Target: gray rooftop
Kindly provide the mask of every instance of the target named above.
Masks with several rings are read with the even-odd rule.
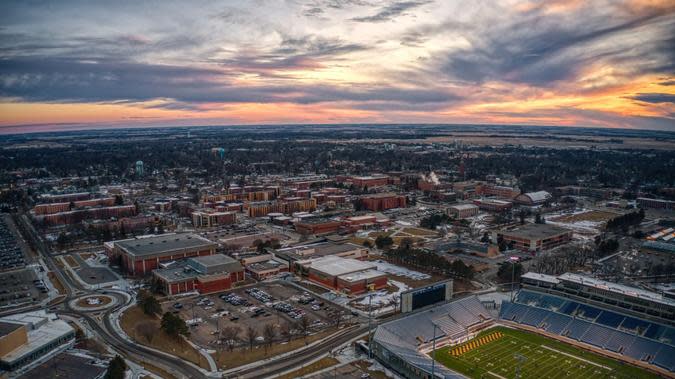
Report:
[[[22,324],[9,322],[0,322],[0,336],[4,336],[9,334],[10,333],[23,326]]]
[[[134,256],[150,256],[170,251],[177,251],[186,249],[205,248],[216,247],[215,243],[209,240],[191,233],[186,233],[182,234],[165,234],[156,236],[119,241],[115,242],[117,246]]]

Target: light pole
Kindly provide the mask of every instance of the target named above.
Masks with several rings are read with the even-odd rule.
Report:
[[[368,317],[368,328],[369,334],[368,332],[369,337],[368,344],[368,353],[369,359],[372,359],[372,338],[373,338],[371,329],[372,319],[372,294],[370,294],[369,297],[369,303],[368,308],[369,312]]]
[[[435,379],[435,356],[436,336],[436,328],[437,328],[436,324],[433,324],[433,331],[432,350],[432,370],[431,375],[432,379]]]
[[[518,260],[518,257],[514,256],[511,256],[510,258],[510,262],[512,266],[512,272],[511,291],[511,302],[513,302],[514,294],[515,271],[515,265]]]

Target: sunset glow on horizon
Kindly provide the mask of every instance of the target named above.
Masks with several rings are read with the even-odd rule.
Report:
[[[0,31],[0,133],[12,133],[109,127],[324,123],[482,123],[552,125],[675,130],[675,3],[671,1],[478,1],[468,2],[433,0],[388,1],[372,0],[258,0],[213,2],[5,2]]]

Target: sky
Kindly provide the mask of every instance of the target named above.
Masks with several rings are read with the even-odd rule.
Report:
[[[466,0],[308,0],[188,1],[4,1],[0,18],[0,133],[10,133],[110,127],[322,123],[461,123],[577,126],[675,130],[675,1],[627,0],[560,1]]]

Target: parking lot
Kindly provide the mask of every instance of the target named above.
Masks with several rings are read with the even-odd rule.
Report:
[[[0,307],[8,307],[30,303],[34,301],[39,301],[47,297],[48,289],[31,268],[17,270],[0,273]]]
[[[238,345],[245,345],[245,331],[250,327],[257,331],[257,342],[263,342],[265,325],[270,324],[275,325],[278,338],[284,328],[292,334],[299,335],[308,334],[324,330],[332,326],[338,312],[342,311],[342,322],[346,322],[352,315],[346,310],[284,282],[265,282],[212,295],[181,299],[163,304],[164,309],[179,314],[190,326],[191,340],[204,347],[216,348],[219,344],[218,331],[230,327],[239,328]]]
[[[119,280],[119,278],[113,273],[109,267],[99,266],[91,266],[78,254],[72,254],[72,258],[76,261],[79,266],[75,271],[80,278],[86,283],[92,285],[101,285]]]
[[[5,217],[0,217],[0,271],[24,267],[26,264],[24,255],[14,234],[13,234],[5,220]]]

